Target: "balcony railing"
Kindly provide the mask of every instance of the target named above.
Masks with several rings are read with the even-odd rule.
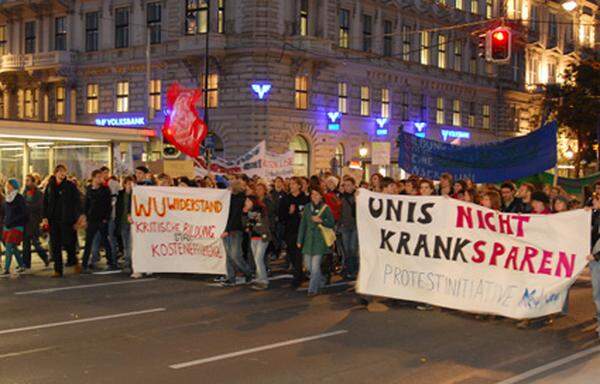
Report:
[[[28,54],[4,55],[0,57],[0,71],[3,72],[41,69],[50,68],[70,64],[73,59],[73,53],[66,51],[54,51],[50,52]]]

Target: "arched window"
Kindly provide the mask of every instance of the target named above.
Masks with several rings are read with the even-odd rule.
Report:
[[[297,134],[290,142],[289,149],[294,152],[293,167],[295,177],[296,176],[304,176],[308,177],[310,168],[310,149],[309,144],[305,138]]]
[[[336,175],[341,176],[342,174],[343,168],[345,164],[345,151],[344,147],[342,143],[339,143],[335,149],[335,151],[334,155],[336,167],[332,170]]]

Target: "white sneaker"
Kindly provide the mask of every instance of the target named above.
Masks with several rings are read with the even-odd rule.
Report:
[[[138,279],[144,276],[140,273],[133,272],[130,276],[133,279]]]

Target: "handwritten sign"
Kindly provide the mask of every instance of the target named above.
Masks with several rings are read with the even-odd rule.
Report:
[[[133,250],[132,259],[134,272],[147,273],[183,273],[226,274],[226,256],[224,246],[220,235],[224,232],[228,217],[230,192],[226,190],[191,188],[159,187],[144,187],[136,186],[133,191],[132,200],[132,246]]]
[[[502,213],[449,198],[434,196],[396,196],[375,193],[362,189],[358,198],[357,218],[360,249],[360,268],[358,289],[361,293],[429,303],[434,305],[479,313],[490,313],[518,319],[539,317],[560,311],[570,286],[587,264],[586,257],[590,250],[590,213],[580,210],[552,215],[526,215]]]

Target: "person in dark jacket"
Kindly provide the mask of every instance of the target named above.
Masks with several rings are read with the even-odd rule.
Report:
[[[593,193],[591,200],[592,208],[592,223],[591,242],[592,248],[589,256],[587,256],[588,264],[590,271],[592,286],[592,292],[597,314],[596,319],[597,317],[598,326],[596,330],[600,338],[600,193]]]
[[[256,278],[252,288],[256,290],[263,290],[267,289],[269,283],[265,259],[265,254],[269,243],[272,239],[270,227],[268,210],[263,201],[256,197],[250,196],[246,198],[243,213],[242,221],[246,232],[250,238],[250,245],[256,269]]]
[[[342,239],[343,250],[344,260],[343,258],[344,278],[351,280],[355,279],[358,272],[358,240],[356,216],[356,187],[355,180],[351,177],[346,177],[342,184],[343,191],[340,196],[342,204],[341,213],[341,218],[339,222],[340,231]]]
[[[111,216],[112,208],[112,199],[110,189],[104,185],[104,181],[100,170],[93,170],[91,185],[87,188],[84,207],[84,214],[87,222],[85,248],[82,263],[83,273],[89,273],[89,259],[94,239],[97,233],[100,233],[100,240],[105,249],[110,270],[116,270],[117,268],[112,250],[108,238],[108,224]]]
[[[24,228],[27,222],[27,212],[25,200],[19,192],[20,187],[19,182],[15,179],[9,179],[6,185],[6,199],[4,203],[5,218],[4,216],[3,240],[6,250],[4,274],[10,274],[10,268],[13,255],[18,263],[17,273],[21,273],[25,271],[25,265],[18,247],[23,239]]]
[[[233,180],[230,185],[231,195],[229,215],[225,231],[222,235],[227,256],[226,266],[227,270],[226,280],[221,284],[225,287],[230,287],[236,285],[236,269],[245,274],[246,282],[250,282],[252,278],[252,273],[250,268],[243,257],[242,246],[243,232],[244,228],[242,222],[243,210],[246,198],[245,189],[245,183],[241,180]]]
[[[281,204],[286,195],[284,187],[284,180],[280,177],[275,177],[273,188],[265,199],[266,204],[269,212],[269,217],[273,239],[271,243],[271,251],[275,258],[279,256],[282,252],[284,244],[284,229],[283,224],[279,222],[279,213]]]
[[[124,268],[129,273],[132,267],[131,262],[132,249],[131,240],[131,225],[132,221],[131,216],[131,204],[132,188],[135,181],[133,177],[126,177],[123,181],[123,187],[119,192],[117,199],[116,206],[115,220],[118,232],[121,236],[123,243],[123,248]]]
[[[55,169],[54,174],[50,179],[44,194],[43,217],[42,226],[49,228],[51,249],[51,254],[54,261],[54,273],[53,277],[63,277],[63,271],[62,250],[65,249],[68,255],[67,266],[75,266],[77,272],[79,269],[76,253],[76,228],[81,215],[81,194],[75,185],[71,181],[67,180],[67,168],[63,165],[58,165]]]
[[[304,280],[303,263],[303,257],[300,250],[297,245],[297,240],[298,232],[303,212],[305,205],[309,203],[310,199],[302,190],[302,182],[299,178],[295,177],[290,180],[290,191],[282,201],[280,208],[279,217],[280,222],[284,225],[284,237],[287,248],[287,254],[289,262],[292,265],[294,278],[292,284],[292,288],[298,288]]]
[[[501,211],[507,213],[520,213],[523,209],[523,204],[521,200],[515,196],[516,192],[516,186],[511,182],[506,182],[501,185],[500,189],[502,200]]]
[[[27,175],[24,195],[26,202],[28,214],[28,219],[24,234],[23,247],[23,258],[26,268],[31,268],[31,246],[33,245],[38,255],[44,263],[46,267],[49,265],[48,255],[46,251],[42,246],[40,242],[40,226],[43,214],[43,194],[37,186],[33,175]]]

